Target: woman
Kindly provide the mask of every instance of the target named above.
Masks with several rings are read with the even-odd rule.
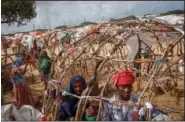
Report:
[[[45,90],[46,90],[49,79],[50,72],[51,68],[51,60],[46,51],[42,51],[44,52],[41,52],[39,60],[39,67],[42,78],[42,79],[44,82],[45,86]]]
[[[16,103],[18,108],[22,106],[23,105],[33,105],[34,101],[32,96],[31,95],[30,90],[29,92],[29,87],[26,82],[24,77],[22,69],[20,67],[22,64],[22,58],[20,57],[16,57],[15,63],[12,68],[13,78],[12,80],[13,84],[13,92],[16,98]]]
[[[73,121],[75,117],[78,103],[78,98],[76,98],[67,96],[61,100],[64,102],[61,103],[60,114],[60,120],[63,121],[69,121],[69,120]],[[71,80],[66,90],[66,92],[80,96],[85,88],[86,88],[86,83],[83,77],[79,76],[74,76]]]

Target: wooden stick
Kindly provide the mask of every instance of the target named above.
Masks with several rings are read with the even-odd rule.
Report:
[[[137,103],[139,104],[140,103],[141,99],[143,96],[150,83],[151,83],[154,76],[157,71],[157,68],[155,68],[155,69],[149,80],[146,85],[139,98]]]
[[[30,67],[32,79],[33,84],[35,82],[34,79],[33,72],[32,71],[32,67],[30,63]]]
[[[71,65],[66,68],[64,72],[61,76],[60,79],[63,79],[64,76],[69,69],[76,60],[82,55],[84,51],[95,39],[92,40],[88,43],[86,47],[83,48],[83,49],[77,57],[72,61]]]
[[[154,69],[153,73],[145,87],[141,94],[139,99],[138,102],[139,103],[140,103],[141,99],[143,96],[150,83],[151,83],[153,78],[156,73],[160,71],[161,68],[164,63],[163,61],[159,66],[157,70],[157,68]],[[182,35],[178,40],[177,38],[177,42],[176,40],[172,46],[168,46],[168,47],[165,51],[162,57],[163,60],[165,56],[166,57],[169,51],[169,49],[173,48],[179,41],[180,40],[184,37]]]
[[[100,121],[101,114],[103,101],[101,100],[100,100],[98,114],[96,120],[96,121]],[[105,96],[104,95],[105,88],[107,87],[110,81],[111,77],[115,72],[110,75],[109,73],[109,79],[104,86],[101,92],[101,97]]]

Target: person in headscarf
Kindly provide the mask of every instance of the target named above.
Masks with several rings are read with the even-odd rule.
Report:
[[[34,103],[33,97],[32,96],[30,92],[30,89],[28,85],[25,80],[22,69],[20,68],[22,64],[23,60],[22,61],[22,57],[16,57],[15,61],[15,65],[14,63],[12,67],[13,80],[12,78],[13,88],[13,92],[15,96],[16,100],[16,104],[18,108],[22,106],[23,105],[33,105]]]
[[[133,73],[127,70],[122,70],[124,71],[121,71],[114,76],[112,78],[112,82],[116,88],[117,89],[117,93],[116,91],[111,99],[112,102],[117,101],[116,104],[110,104],[104,103],[103,108],[102,120],[105,121],[145,121],[150,119],[150,120],[155,117],[161,114],[165,116],[167,118],[165,114],[165,113],[160,110],[153,108],[152,104],[148,102],[144,104],[146,105],[142,107],[137,106],[123,105],[119,102],[118,101],[124,102],[128,102],[135,103],[138,101],[138,96],[137,94],[132,92],[132,85],[134,82],[134,77]],[[151,119],[149,118],[146,111],[149,111],[147,110],[151,110],[152,114],[151,115]]]
[[[79,99],[71,96],[67,96],[64,98],[62,98],[61,108],[60,109],[60,121],[73,121],[75,117],[77,109],[77,107]],[[66,92],[80,96],[81,96],[81,95],[83,91],[86,87],[86,83],[85,79],[81,76],[74,76],[71,80],[66,90]]]
[[[49,79],[51,67],[51,60],[46,51],[44,50],[43,50],[40,55],[39,60],[39,67],[42,78],[42,79],[44,82],[45,86],[45,90],[46,90],[48,82],[49,82]]]

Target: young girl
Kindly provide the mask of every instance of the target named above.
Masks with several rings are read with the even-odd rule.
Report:
[[[88,103],[86,108],[85,113],[83,116],[83,117],[82,121],[96,121],[97,116],[99,107],[99,102],[97,101],[90,100],[92,101],[88,101],[90,102]]]

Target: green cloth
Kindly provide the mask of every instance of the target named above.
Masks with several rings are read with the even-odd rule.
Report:
[[[163,58],[161,56],[156,62],[157,66],[158,66],[163,62]]]
[[[40,61],[40,67],[39,68],[42,75],[47,74],[49,74],[50,73],[51,65],[50,61],[48,59],[44,58],[43,57]]]
[[[42,75],[49,74],[50,73],[51,65],[50,59],[48,55],[47,56],[47,52],[41,52],[40,59],[40,65],[39,66],[40,72]]]
[[[69,32],[67,33],[66,34],[61,40],[61,43],[65,43],[65,40],[66,38],[70,40],[72,38],[73,34],[74,33]]]
[[[66,34],[66,37],[70,39],[71,39],[73,34],[69,32],[69,33]]]
[[[86,114],[85,115],[84,117],[85,121],[96,121],[96,116],[90,116]]]

